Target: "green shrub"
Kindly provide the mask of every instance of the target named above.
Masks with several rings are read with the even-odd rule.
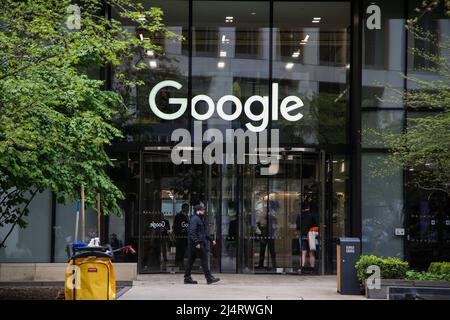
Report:
[[[409,280],[421,280],[442,281],[450,281],[450,274],[436,274],[429,272],[419,272],[412,270],[406,272],[406,279]]]
[[[429,267],[428,270],[428,272],[436,275],[450,275],[450,262],[432,262]]]
[[[391,257],[387,258],[379,257],[372,255],[362,255],[356,264],[357,275],[359,280],[361,284],[364,284],[366,280],[371,274],[366,273],[369,266],[374,265],[378,266],[380,268],[381,278],[384,279],[404,279],[409,268],[409,263],[396,258]]]

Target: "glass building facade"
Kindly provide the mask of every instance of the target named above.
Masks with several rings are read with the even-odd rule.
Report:
[[[101,241],[116,247],[131,245],[138,250],[138,255],[124,254],[117,256],[117,261],[136,262],[139,273],[178,271],[180,257],[185,253],[184,236],[174,227],[175,218],[185,202],[191,215],[193,204],[202,203],[207,207],[206,223],[220,245],[212,250],[211,265],[213,271],[253,273],[296,272],[300,265],[300,250],[297,227],[299,212],[307,205],[317,215],[319,238],[316,254],[318,272],[334,274],[336,266],[336,240],[343,236],[361,237],[363,253],[398,257],[410,261],[413,267],[425,269],[431,261],[450,259],[450,202],[447,195],[413,189],[405,184],[414,172],[399,169],[388,176],[380,177],[373,173],[383,165],[389,150],[365,129],[399,132],[408,128],[410,118],[426,116],[429,110],[411,110],[403,104],[390,102],[393,89],[415,90],[402,74],[412,75],[425,79],[436,79],[439,75],[421,71],[424,62],[409,53],[411,48],[424,48],[424,43],[415,39],[405,28],[406,19],[413,16],[417,1],[276,1],[144,0],[145,7],[162,7],[166,28],[181,37],[174,39],[158,34],[147,34],[132,23],[123,21],[129,31],[160,46],[161,51],[137,52],[134,60],[125,62],[123,66],[144,61],[151,69],[132,74],[144,84],[129,90],[115,81],[114,70],[101,71],[108,87],[122,93],[130,114],[120,123],[125,136],[108,150],[114,165],[109,174],[126,196],[121,205],[123,217],[108,216],[101,219]],[[195,134],[194,120],[191,115],[191,99],[198,95],[208,95],[216,105],[224,95],[233,95],[243,102],[255,95],[269,97],[269,111],[287,96],[299,96],[303,103],[301,120],[292,123],[281,118],[268,121],[268,128],[280,130],[279,170],[275,175],[263,175],[261,164],[174,164],[169,156],[174,146],[171,136],[175,129],[186,129]],[[14,230],[5,248],[0,249],[0,262],[66,262],[65,246],[72,241],[75,220],[73,204],[59,205],[49,192],[44,192],[32,203],[28,228]],[[156,102],[165,113],[175,112],[177,107],[169,103],[170,98],[188,98],[188,111],[175,120],[161,120],[149,108],[149,94],[154,86],[164,80],[174,80],[183,86],[179,90],[165,88],[156,96]],[[201,130],[216,129],[223,133],[229,129],[245,129],[245,123],[260,124],[262,120],[249,119],[245,113],[227,122],[215,112],[201,124]],[[450,34],[450,21],[440,9],[422,19],[423,26],[441,37]],[[88,209],[86,232],[88,236],[97,233],[97,219],[93,211]],[[195,106],[200,114],[207,112],[207,104],[203,100]],[[230,102],[224,106],[225,113],[232,114],[238,106]],[[262,113],[264,105],[254,104],[255,114]],[[449,52],[437,52],[437,48],[425,47],[433,52],[446,56]],[[119,19],[114,12],[106,12],[114,19]],[[245,159],[250,159],[252,153],[246,150]],[[278,84],[278,92],[274,92],[273,82]]]

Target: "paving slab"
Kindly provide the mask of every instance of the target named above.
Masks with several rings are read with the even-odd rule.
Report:
[[[222,281],[208,286],[202,275],[193,275],[193,278],[199,282],[196,286],[183,284],[183,274],[153,274],[151,275],[139,275],[137,280],[133,282],[133,287],[120,297],[121,300],[365,300],[364,295],[340,295],[336,290],[336,276],[277,275],[254,275],[232,274],[216,274]]]

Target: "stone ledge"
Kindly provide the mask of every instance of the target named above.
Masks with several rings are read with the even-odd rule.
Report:
[[[67,267],[67,263],[4,263],[0,265],[0,282],[24,282],[28,281],[39,282],[45,282],[64,281],[65,277],[65,271]],[[115,263],[114,266],[117,281],[134,281],[137,277],[137,263]]]

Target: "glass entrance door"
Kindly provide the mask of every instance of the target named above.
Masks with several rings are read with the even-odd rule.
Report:
[[[177,165],[173,164],[170,157],[171,151],[170,147],[150,147],[141,153],[142,178],[140,188],[141,199],[140,208],[139,273],[164,272],[173,272],[182,271],[187,253],[187,225],[192,214],[194,205],[201,203],[206,207],[206,223],[211,234],[216,234],[217,205],[218,197],[215,186],[218,182],[218,167],[207,165]],[[213,254],[210,263],[212,271],[217,270],[218,256]],[[200,271],[200,264],[198,260],[192,271]]]
[[[270,176],[262,176],[258,165],[247,165],[243,167],[242,203],[242,242],[241,247],[242,271],[252,273],[296,273],[301,272],[324,273],[325,241],[324,218],[325,208],[324,194],[325,190],[325,161],[323,152],[308,152],[304,151],[283,151],[280,156],[278,174]],[[299,240],[303,233],[303,241]]]

